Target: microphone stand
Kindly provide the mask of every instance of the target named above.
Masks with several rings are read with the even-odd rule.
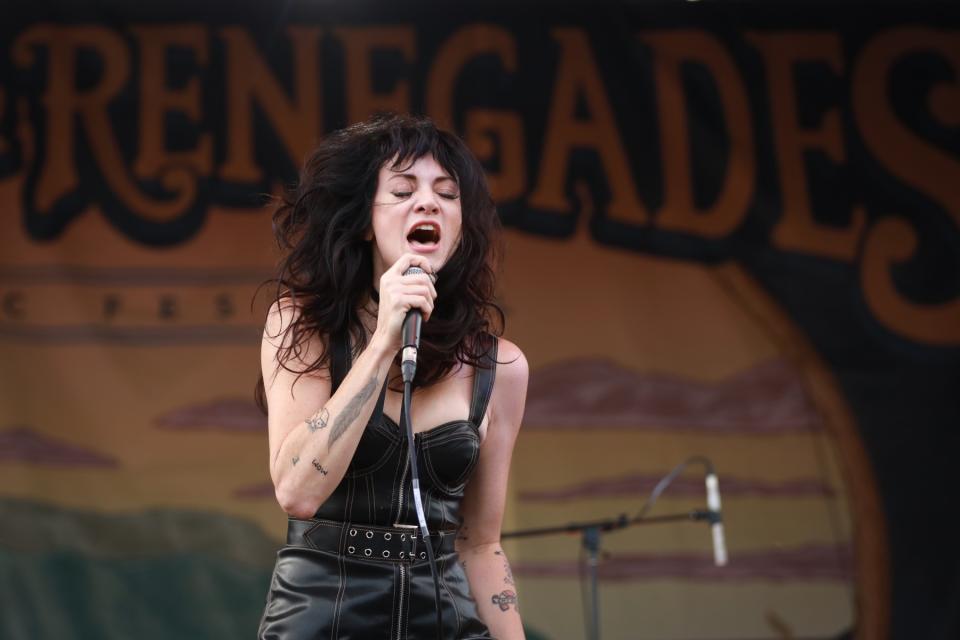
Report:
[[[501,534],[501,538],[521,538],[560,534],[580,533],[581,537],[581,545],[587,554],[588,579],[590,598],[588,634],[588,640],[600,640],[598,571],[602,534],[639,525],[649,525],[683,521],[713,521],[718,516],[711,510],[695,509],[690,511],[656,516],[647,516],[642,513],[632,518],[622,512],[618,517],[581,522],[573,522],[563,525],[525,529]]]
[[[600,640],[599,623],[598,571],[601,542],[601,534],[637,525],[657,524],[680,521],[706,521],[713,525],[721,522],[721,515],[718,510],[708,509],[695,509],[687,512],[653,516],[647,515],[661,494],[684,469],[695,462],[704,466],[708,476],[716,477],[713,465],[705,456],[695,455],[681,463],[659,481],[652,491],[648,499],[636,516],[630,517],[622,512],[617,518],[571,523],[565,525],[527,529],[502,534],[501,538],[517,538],[565,533],[581,532],[582,546],[587,554],[587,564],[589,573],[590,605],[588,615],[588,640]],[[719,508],[719,497],[717,497],[717,508]],[[725,552],[722,563],[726,563]]]

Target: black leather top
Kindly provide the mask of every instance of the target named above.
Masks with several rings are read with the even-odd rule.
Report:
[[[385,382],[378,403],[365,429],[346,474],[331,496],[324,502],[315,514],[316,518],[336,521],[365,523],[373,525],[416,524],[416,515],[412,501],[406,437],[403,429],[382,412],[386,386]],[[476,367],[470,413],[466,419],[447,422],[415,435],[420,473],[420,482],[427,522],[430,530],[450,530],[459,528],[461,522],[460,505],[465,487],[479,456],[480,444],[479,427],[485,414],[494,383],[496,368],[497,338],[488,336],[489,347],[483,361],[487,368]],[[338,388],[351,364],[348,346],[344,340],[333,344],[332,379],[332,393]]]

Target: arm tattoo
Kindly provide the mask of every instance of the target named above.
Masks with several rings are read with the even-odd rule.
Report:
[[[298,462],[300,458],[298,457],[300,456],[294,456],[292,459],[292,464],[295,466]]]
[[[358,416],[363,406],[376,390],[377,386],[377,379],[374,375],[364,386],[347,404],[341,412],[336,418],[328,440],[328,447],[333,445],[337,439],[341,437]]]
[[[502,550],[498,549],[494,550],[495,555],[503,557],[504,563],[504,567],[505,573],[504,582],[512,586],[515,586],[515,583],[509,563]]]
[[[512,605],[517,612],[519,612],[516,592],[509,590],[504,590],[499,594],[493,595],[491,598],[491,602],[499,607],[501,611],[505,612],[509,610]]]
[[[327,426],[329,415],[328,411],[325,406],[319,414],[312,416],[306,420],[306,424],[309,431],[312,433]]]
[[[316,458],[315,457],[312,461],[313,466],[320,472],[324,475],[328,475],[328,470],[324,468]]]

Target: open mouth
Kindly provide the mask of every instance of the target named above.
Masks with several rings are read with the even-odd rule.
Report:
[[[407,240],[412,243],[430,245],[438,243],[440,239],[440,232],[439,227],[431,223],[422,223],[414,227],[407,236]]]

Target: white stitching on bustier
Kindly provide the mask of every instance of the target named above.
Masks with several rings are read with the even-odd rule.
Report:
[[[343,554],[338,552],[337,557],[338,563],[340,584],[335,604],[331,629],[332,635],[331,640],[336,640],[338,635],[342,603],[346,587],[346,579]],[[345,511],[352,502],[353,496],[353,482],[348,480]],[[346,527],[342,527],[338,548],[342,549],[345,543]],[[346,522],[350,521],[345,519]]]

